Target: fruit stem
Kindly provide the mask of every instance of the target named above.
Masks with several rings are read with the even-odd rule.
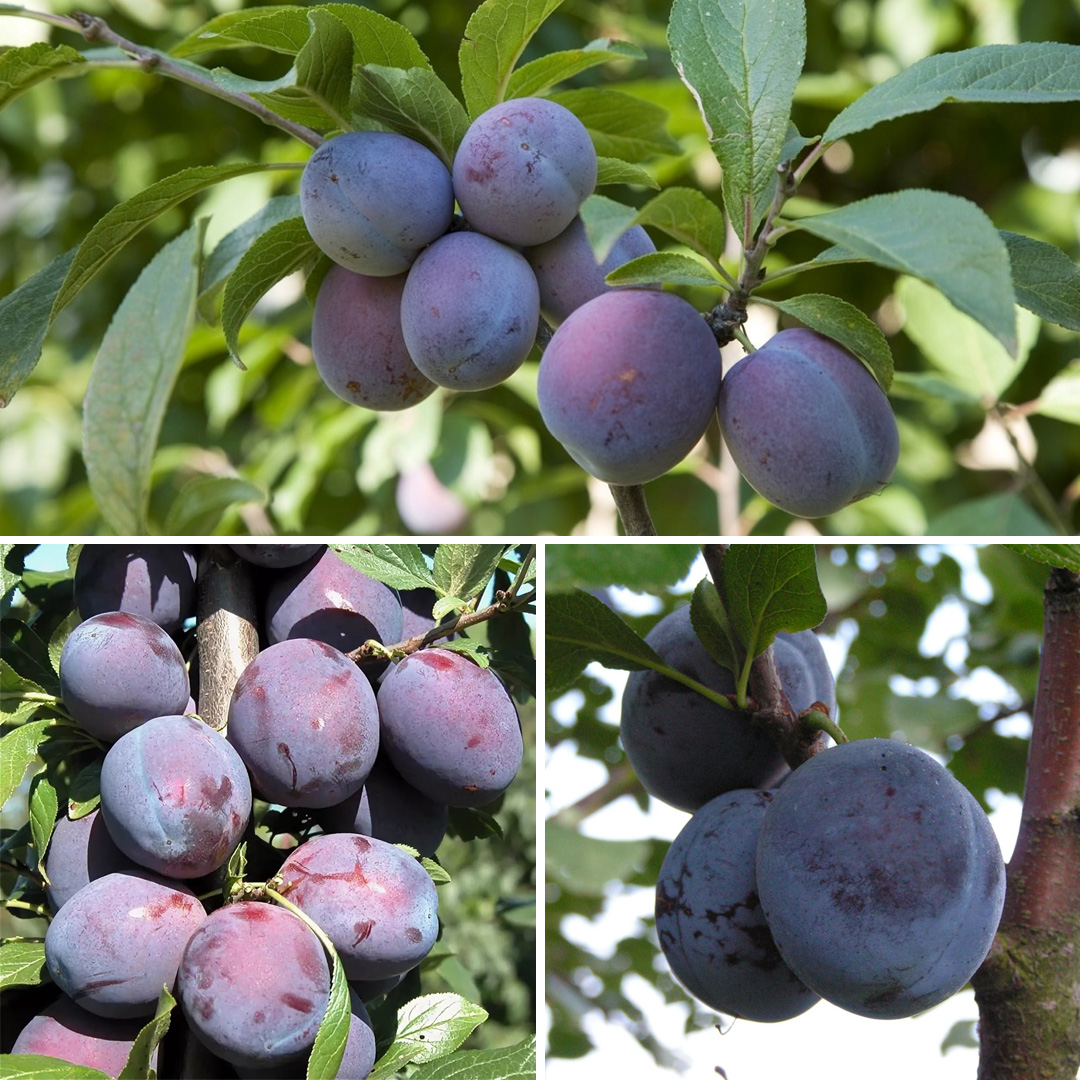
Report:
[[[657,532],[649,511],[642,485],[625,486],[610,484],[609,487],[626,536],[656,536]]]
[[[820,704],[815,702],[815,706],[807,710],[799,716],[799,722],[806,728],[812,731],[827,733],[838,745],[849,741],[846,735],[835,721],[831,719],[825,710],[816,706]]]

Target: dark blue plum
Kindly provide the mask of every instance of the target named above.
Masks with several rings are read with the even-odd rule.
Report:
[[[175,633],[186,619],[195,614],[196,555],[194,550],[176,545],[158,544],[125,545],[87,543],[80,552],[74,580],[75,602],[82,619],[109,612],[121,611],[151,619],[169,633]]]
[[[277,569],[293,567],[312,557],[325,546],[321,544],[300,544],[278,543],[246,544],[228,544],[234,552],[250,563],[266,568]]]
[[[540,298],[536,278],[526,259],[519,252],[477,232],[454,232],[439,239],[419,256],[408,274],[401,301],[402,332],[410,356],[422,373],[436,384],[453,390],[472,391],[493,388],[513,374],[528,356],[537,334]]]
[[[324,950],[315,934],[290,911],[263,903],[244,901],[216,909],[193,936],[184,951],[177,982],[180,1000],[193,1031],[211,1052],[238,1067],[260,1069],[299,1063],[311,1048],[329,1000],[330,971]]]
[[[741,360],[725,375],[719,397],[719,421],[727,446],[747,483],[772,503],[790,513],[811,519],[833,513],[886,487],[896,465],[899,451],[898,429],[888,399],[868,369],[856,357],[834,341],[806,328],[783,330],[755,352]]]
[[[884,1019],[908,1017],[942,1002],[964,986],[985,958],[993,941],[1004,902],[1005,874],[1001,852],[989,821],[970,792],[923,750],[891,740],[869,739],[828,748],[797,768],[777,791],[762,824],[757,859],[757,882],[762,908],[782,957],[801,980],[828,1001],[858,1015]]]
[[[80,889],[91,881],[110,873],[142,870],[140,866],[121,852],[109,834],[98,807],[82,818],[72,819],[66,814],[56,822],[45,860],[45,866],[50,882],[45,888],[47,899],[54,910],[58,910]]]
[[[755,868],[758,834],[773,792],[742,789],[724,794],[701,807],[677,836],[664,858],[656,889],[656,927],[660,945],[676,977],[699,1000],[724,1014],[762,1022],[780,1022],[803,1013],[819,1000],[818,995],[807,989],[784,963],[772,939],[757,894]]]
[[[302,174],[300,188],[301,210],[311,238],[332,260],[357,273],[374,276],[396,275],[405,272],[421,250],[448,230],[453,214],[454,195],[449,171],[434,153],[408,137],[389,132],[350,132],[328,140],[312,154]]]
[[[686,686],[653,671],[631,672],[623,694],[620,736],[623,746],[640,782],[649,793],[675,807],[692,812],[720,794],[738,788],[775,786],[788,772],[788,766],[767,735],[754,728],[745,713],[722,708]],[[798,714],[818,701],[828,706],[831,715],[835,715],[835,684],[820,643],[811,631],[777,635],[773,655],[789,702]],[[695,634],[688,605],[671,613],[654,626],[645,639],[668,665],[718,693],[734,694],[736,682],[730,672],[713,661]]]

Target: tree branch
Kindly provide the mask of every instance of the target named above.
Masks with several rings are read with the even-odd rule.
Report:
[[[325,141],[323,137],[311,129],[282,117],[250,95],[227,90],[220,86],[197,65],[178,61],[163,52],[139,45],[123,37],[111,28],[102,18],[82,12],[75,12],[69,21],[71,29],[78,30],[88,43],[103,42],[114,46],[136,61],[145,71],[157,73],[179,81],[210,95],[229,102],[251,113],[268,125],[276,127],[297,139],[313,147],[318,147]]]
[[[1075,1080],[1080,1063],[1080,920],[1080,618],[1080,574],[1054,568],[1044,591],[1044,637],[1028,760],[1021,825],[1014,855],[1008,866],[1006,900],[998,933],[988,956],[972,980],[980,1013],[980,1080],[1002,1080],[1020,1076],[1034,1080]]]

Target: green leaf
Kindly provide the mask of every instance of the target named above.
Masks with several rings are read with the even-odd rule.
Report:
[[[1010,492],[977,498],[956,504],[929,521],[926,528],[926,535],[959,536],[988,535],[1058,535],[1058,531],[1039,516],[1019,494]]]
[[[412,544],[368,544],[335,547],[336,552],[346,563],[370,577],[397,589],[436,588],[435,579],[418,545]]]
[[[634,222],[635,210],[605,196],[593,194],[582,205],[579,215],[585,226],[586,234],[599,264],[607,258],[616,242]]]
[[[1052,567],[1062,568],[1076,572],[1080,572],[1080,544],[1007,544],[1006,546],[1034,560]]]
[[[295,55],[304,47],[311,30],[308,15],[309,9],[298,6],[280,5],[273,9],[261,8],[225,13],[213,19],[189,34],[172,48],[171,54],[178,57],[189,57],[212,51],[257,46],[276,52]]]
[[[646,60],[646,54],[635,45],[600,37],[582,48],[552,53],[525,64],[515,70],[510,77],[505,94],[506,99],[539,95],[551,87],[595,66],[614,60]]]
[[[146,534],[152,463],[166,409],[183,360],[187,339],[193,324],[204,220],[170,242],[144,269],[114,315],[94,363],[84,402],[83,451],[90,487],[103,518],[117,534]]]
[[[912,189],[890,194],[872,196],[836,210],[796,220],[792,225],[832,242],[878,265],[915,276],[936,286],[956,307],[981,323],[1015,356],[1018,349],[1014,293],[1006,245],[984,212],[968,200],[941,192]]]
[[[410,1075],[410,1080],[530,1080],[537,1075],[536,1048],[536,1036],[531,1036],[522,1042],[509,1047],[496,1049],[460,1051],[449,1058],[442,1059],[420,1067]]]
[[[899,116],[930,110],[945,102],[1033,103],[1080,100],[1080,46],[1051,42],[1030,42],[1021,44],[987,45],[929,56],[866,92],[837,116],[825,131],[824,142],[832,142]]]
[[[482,592],[494,573],[506,549],[503,545],[455,544],[439,544],[434,557],[434,574],[437,589],[443,594],[471,600]]]
[[[58,700],[46,693],[36,682],[24,678],[15,672],[5,659],[0,658],[0,717],[5,725],[23,724],[29,719],[44,705]]]
[[[485,0],[473,13],[467,24],[459,52],[459,68],[462,78],[462,90],[469,114],[473,119],[505,98],[513,69],[525,48],[542,23],[560,6],[563,0]]]
[[[330,997],[316,1037],[308,1063],[307,1077],[336,1077],[346,1045],[351,1021],[350,1001],[348,984],[339,958],[334,950],[332,954],[332,981]]]
[[[0,111],[22,93],[36,85],[51,78],[82,74],[87,69],[85,57],[76,50],[66,45],[53,46],[41,42],[22,47],[10,47],[0,54]]]
[[[433,882],[436,886],[450,883],[453,879],[446,869],[432,859],[423,856],[419,861]],[[415,857],[419,854],[415,849],[409,849],[411,854]],[[404,847],[400,844],[394,846]]]
[[[320,5],[321,9],[332,14],[348,28],[354,39],[354,65],[374,64],[405,69],[418,68],[431,69],[431,64],[412,33],[401,23],[378,12],[351,2]]]
[[[700,549],[694,544],[639,545],[635,544],[598,545],[588,544],[547,545],[545,567],[545,593],[566,592],[575,589],[587,590],[612,585],[622,586],[637,592],[651,593],[673,586],[687,577]]]
[[[606,888],[612,881],[623,881],[646,866],[651,847],[648,840],[619,841],[600,839],[586,836],[574,830],[549,822],[546,829],[546,875],[549,880],[577,895],[600,898],[606,894]]]
[[[1057,247],[1016,233],[1001,231],[1009,254],[1017,302],[1046,320],[1075,331],[1080,331],[1080,267]]]
[[[41,639],[30,625],[14,618],[7,618],[0,622],[4,643],[4,657],[14,672],[23,678],[33,680],[40,688],[58,697],[60,692],[58,676],[53,667],[47,644]]]
[[[732,629],[749,656],[757,657],[771,645],[778,631],[795,632],[819,626],[827,613],[827,605],[818,581],[815,548],[811,545],[780,544],[772,545],[735,544],[729,547],[723,561],[722,581],[719,586]]]
[[[904,313],[903,329],[927,360],[953,383],[985,404],[996,401],[1022,370],[1039,331],[1038,318],[1024,310],[1018,311],[1019,345],[1019,362],[1008,354],[999,341],[973,319],[957,310],[938,290],[914,278],[903,277],[898,280],[895,294]]]
[[[358,70],[351,107],[354,113],[378,121],[393,130],[423,144],[438,154],[447,166],[451,168],[457,148],[469,125],[469,119],[465,109],[442,80],[432,71],[422,68],[401,69],[374,65],[367,65]]]
[[[633,224],[655,227],[715,263],[719,258],[725,246],[726,228],[722,211],[699,190],[682,187],[673,187],[665,190],[644,205],[633,220]]]
[[[457,1049],[475,1028],[487,1019],[488,1013],[481,1007],[455,994],[422,995],[398,1009],[396,1034],[393,1043],[380,1060],[371,1074],[371,1080],[379,1080],[393,1075],[410,1062],[422,1063],[445,1057]]]
[[[151,185],[135,196],[106,213],[91,229],[80,246],[53,306],[53,317],[136,235],[160,216],[190,197],[222,181],[256,172],[298,168],[292,164],[271,163],[267,164],[233,163],[213,166],[197,166],[183,170]]]
[[[56,723],[52,719],[28,723],[4,735],[0,742],[0,806],[7,802],[24,777],[27,769],[37,756],[38,746],[45,739],[48,729]]]
[[[835,340],[862,360],[886,393],[891,388],[894,371],[893,357],[886,338],[878,326],[860,310],[848,302],[828,294],[805,294],[783,301],[766,300],[762,301],[796,318],[806,326]]]
[[[300,199],[296,194],[271,197],[255,214],[222,238],[204,263],[200,283],[199,308],[201,315],[210,322],[211,307],[209,301],[217,294],[253,243],[271,227],[284,221],[301,216]]]
[[[658,252],[638,257],[624,264],[608,274],[605,280],[612,285],[634,285],[659,283],[711,287],[727,287],[717,271],[698,257],[674,253]]]
[[[597,161],[597,174],[596,187],[619,184],[637,185],[657,189],[661,188],[659,182],[645,168],[615,158],[598,156]]]
[[[67,815],[72,820],[78,820],[87,815],[100,804],[100,776],[103,758],[97,758],[82,768],[75,776],[68,791]]]
[[[716,588],[710,579],[705,578],[698,582],[692,597],[690,614],[692,626],[696,635],[712,659],[738,677],[742,662],[735,635]]]
[[[4,342],[0,359],[0,409],[8,405],[21,385],[33,370],[40,358],[44,339],[51,322],[55,299],[76,254],[76,248],[57,257],[0,301],[0,338]]]
[[[240,260],[225,286],[222,309],[222,325],[227,346],[233,356],[239,357],[239,334],[243,324],[260,299],[279,281],[316,260],[319,252],[307,231],[302,216],[277,223],[259,236]]]
[[[463,612],[469,602],[455,595],[449,594],[440,597],[435,603],[433,607],[432,615],[434,619],[440,623],[447,614]]]
[[[37,986],[50,982],[45,957],[44,942],[16,941],[6,941],[0,947],[0,989],[22,986]]]
[[[0,1074],[7,1080],[109,1080],[107,1074],[94,1068],[71,1064],[61,1059],[35,1054],[0,1054]]]
[[[803,65],[806,43],[804,0],[702,0],[674,0],[668,32],[674,66],[696,98],[717,157],[722,166],[724,199],[730,215],[741,228],[747,203],[753,207],[752,224],[756,225],[766,210],[787,135],[794,92]]]
[[[453,641],[440,641],[437,647],[444,649],[461,653],[473,660],[479,667],[486,668],[490,667],[490,658],[484,645],[471,639],[461,639]]]
[[[563,91],[550,95],[550,99],[566,107],[578,117],[589,132],[598,155],[615,158],[632,163],[638,163],[657,154],[679,154],[682,147],[666,132],[667,111],[658,105],[616,90],[590,88]]]
[[[172,1011],[177,1003],[167,988],[163,987],[157,1003],[154,1017],[141,1028],[134,1042],[124,1067],[119,1074],[118,1080],[140,1080],[151,1075],[151,1061],[154,1050],[160,1043],[169,1027]]]
[[[64,620],[57,625],[50,636],[48,644],[48,652],[53,670],[59,675],[59,663],[63,648],[69,635],[82,620],[78,611],[74,609]]]
[[[1035,411],[1039,414],[1055,418],[1070,423],[1080,425],[1080,358],[1073,361],[1049,381],[1040,394],[1037,400]]]
[[[56,789],[45,773],[39,773],[31,783],[29,795],[29,817],[35,850],[38,855],[39,864],[43,863],[56,821],[59,804]]]
[[[629,670],[641,670],[665,666],[659,655],[614,612],[599,600],[585,592],[577,590],[569,593],[548,595],[546,606],[546,675],[548,692],[553,695],[562,693],[578,678],[589,662],[596,661],[610,668]]]
[[[312,27],[311,35],[295,60],[296,85],[305,92],[313,103],[344,126],[348,113],[354,48],[352,35],[341,21],[324,9],[316,7],[310,10],[308,17]]]
[[[449,823],[453,833],[465,841],[492,837],[501,838],[503,834],[502,828],[497,819],[490,813],[479,808],[459,807],[449,807]]]
[[[238,476],[198,475],[186,482],[180,489],[169,507],[163,527],[165,535],[204,535],[213,532],[225,511],[232,506],[252,503],[267,505],[270,494],[262,487]]]

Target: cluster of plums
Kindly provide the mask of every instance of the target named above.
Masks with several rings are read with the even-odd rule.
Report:
[[[910,1016],[941,1002],[963,987],[989,952],[1002,910],[1005,886],[1003,858],[988,820],[972,794],[929,755],[914,747],[887,739],[868,739],[827,748],[792,770],[744,712],[726,709],[653,670],[631,673],[623,696],[621,738],[628,757],[647,792],[693,815],[667,851],[657,883],[655,914],[659,944],[675,976],[696,998],[719,1012],[765,1023],[790,1019],[823,999],[856,1014],[885,1019]],[[817,704],[835,709],[835,685],[821,646],[812,631],[778,635],[773,649],[781,684],[797,714]],[[645,638],[667,664],[719,693],[734,694],[734,677],[711,659],[693,630],[687,607],[663,618]]]
[[[542,314],[556,331],[544,351],[538,375],[538,403],[545,426],[583,468],[605,482],[624,486],[644,484],[677,465],[703,436],[718,408],[722,431],[747,482],[777,505],[801,516],[820,517],[884,487],[898,454],[897,428],[886,398],[865,366],[840,345],[808,329],[783,331],[723,379],[716,340],[695,307],[676,295],[652,287],[616,288],[604,283],[608,272],[656,249],[640,225],[623,232],[603,262],[598,264],[578,211],[597,183],[597,157],[586,128],[567,108],[543,98],[520,98],[496,105],[471,123],[449,169],[435,153],[401,134],[368,131],[343,134],[324,143],[310,158],[301,181],[302,214],[314,242],[336,263],[320,286],[311,329],[314,361],[329,389],[348,402],[378,410],[403,409],[418,403],[440,386],[459,391],[487,390],[513,375],[531,350]]]
[[[374,1066],[375,1042],[364,1002],[392,988],[428,954],[438,934],[438,906],[434,882],[419,861],[397,844],[432,855],[446,832],[449,806],[478,807],[492,802],[513,780],[522,759],[522,738],[515,707],[498,678],[456,651],[427,647],[369,676],[344,654],[371,639],[389,646],[433,627],[431,593],[424,606],[355,570],[325,545],[234,545],[262,588],[261,650],[235,683],[225,736],[198,719],[186,662],[173,636],[195,612],[196,552],[176,546],[86,546],[79,557],[74,590],[81,619],[60,653],[62,703],[74,722],[107,747],[100,773],[100,806],[85,816],[59,818],[44,861],[53,916],[45,940],[46,967],[64,995],[20,1034],[13,1052],[44,1054],[118,1074],[140,1026],[153,1015],[162,987],[175,988],[187,1023],[205,1049],[244,1076],[300,1076],[329,1000],[331,968],[317,936],[290,910],[254,899],[220,904],[225,865],[250,828],[254,795],[279,806],[306,809],[322,828],[275,861],[281,893],[319,925],[335,945],[350,986],[353,1013],[340,1077],[363,1078]]]

